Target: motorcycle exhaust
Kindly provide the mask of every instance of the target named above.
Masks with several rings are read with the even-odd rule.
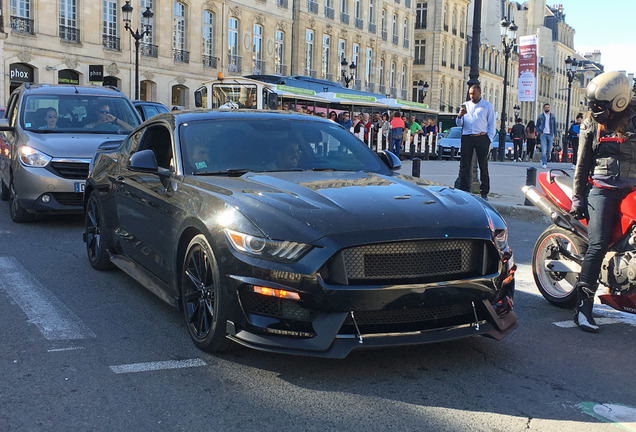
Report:
[[[582,224],[577,221],[567,212],[552,202],[534,186],[523,186],[522,190],[525,196],[528,200],[551,220],[553,224],[559,226],[583,237],[586,241],[588,240],[586,228]]]

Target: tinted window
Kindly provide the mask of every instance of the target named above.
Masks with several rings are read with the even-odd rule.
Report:
[[[181,149],[185,172],[201,174],[231,170],[270,171],[303,170],[336,170],[377,172],[387,174],[391,173],[381,160],[359,140],[339,126],[330,122],[311,122],[286,118],[282,119],[235,119],[211,120],[190,122],[181,126],[180,135]]]

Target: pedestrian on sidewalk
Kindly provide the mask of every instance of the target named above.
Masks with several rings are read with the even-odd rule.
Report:
[[[470,192],[472,180],[471,165],[473,152],[476,152],[480,173],[480,189],[481,197],[486,200],[490,189],[490,182],[488,170],[488,157],[495,134],[495,114],[492,104],[481,98],[481,89],[479,85],[472,85],[469,90],[469,100],[463,103],[456,119],[456,125],[462,127],[461,152],[459,175],[459,189]]]
[[[523,144],[525,140],[526,136],[525,128],[522,123],[522,118],[516,118],[516,121],[511,130],[510,134],[513,142],[514,148],[514,161],[521,162],[522,158]]]
[[[530,120],[526,127],[526,143],[527,153],[530,161],[532,161],[534,153],[537,143],[537,132],[534,121]]]
[[[570,128],[568,134],[570,137],[570,141],[572,149],[572,169],[574,169],[577,163],[577,154],[579,145],[579,138],[580,126],[582,122],[583,118],[583,114],[579,113],[576,117],[576,122]]]
[[[390,150],[399,158],[402,141],[403,137],[403,133],[405,129],[405,124],[400,115],[399,111],[396,111],[393,118],[390,123],[391,129],[390,136],[391,134],[391,145]]]
[[[538,116],[536,123],[536,128],[538,133],[541,146],[541,160],[542,168],[546,169],[548,158],[551,158],[552,150],[553,140],[556,135],[556,120],[554,115],[550,113],[550,104],[547,103],[543,105],[544,112]]]

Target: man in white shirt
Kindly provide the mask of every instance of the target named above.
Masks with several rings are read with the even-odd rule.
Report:
[[[539,115],[536,122],[536,129],[539,135],[541,150],[541,158],[542,168],[547,169],[547,159],[550,157],[552,150],[553,139],[556,135],[556,121],[554,115],[550,113],[550,104],[547,103],[543,105],[544,113]]]
[[[480,173],[480,189],[481,197],[486,200],[490,189],[490,185],[488,169],[488,157],[495,134],[495,114],[492,104],[481,98],[481,89],[479,85],[472,85],[469,90],[470,100],[463,103],[456,120],[457,126],[462,126],[461,153],[459,175],[459,189],[470,192],[472,180],[471,166],[473,151],[476,152]]]

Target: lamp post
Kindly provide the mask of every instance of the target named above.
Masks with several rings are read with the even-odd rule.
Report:
[[[582,64],[568,56],[565,61],[566,65],[566,71],[568,82],[567,106],[566,109],[566,137],[570,127],[570,112],[571,90],[572,82],[579,66],[582,66]],[[565,155],[567,155],[567,148],[564,146],[563,150]]]
[[[148,6],[142,14],[144,30],[140,33],[138,28],[134,32],[130,26],[131,20],[130,19],[134,8],[130,5],[130,1],[127,0],[124,6],[122,6],[123,20],[125,24],[125,29],[127,29],[135,40],[135,100],[139,100],[139,54],[140,40],[146,35],[150,34],[150,21],[153,16],[153,13]]]
[[[503,99],[501,115],[501,120],[499,134],[498,161],[503,161],[505,154],[506,121],[506,107],[507,91],[508,69],[508,63],[511,51],[516,41],[516,32],[518,28],[514,22],[510,22],[505,19],[501,21],[500,27],[503,49],[504,47],[505,61],[504,74]]]
[[[513,108],[513,109],[515,116],[515,123],[518,118],[519,118],[521,110],[521,107],[519,105],[515,104]]]
[[[349,66],[349,64],[346,59],[347,58],[343,58],[341,62],[341,76],[345,83],[345,87],[349,88],[349,83],[353,81],[355,76],[356,67],[357,67],[355,63],[353,61]],[[347,68],[348,64],[350,71],[348,76],[347,74]]]
[[[421,79],[417,84],[418,96],[418,101],[419,103],[423,103],[428,91],[429,85],[427,82],[423,82]]]

